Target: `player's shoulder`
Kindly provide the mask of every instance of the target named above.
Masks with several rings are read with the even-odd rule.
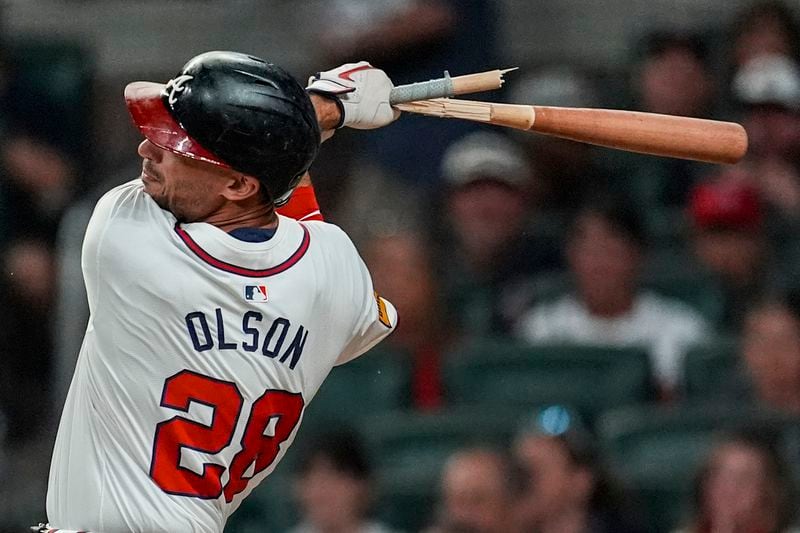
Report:
[[[139,213],[148,212],[151,219],[154,215],[157,218],[171,216],[168,212],[160,209],[144,190],[141,180],[137,178],[112,188],[102,195],[95,205],[93,218],[95,222],[107,222],[115,218],[125,217],[123,218],[138,217]]]
[[[307,229],[312,241],[312,245],[320,247],[323,250],[330,250],[343,252],[351,250],[355,251],[355,245],[345,231],[337,225],[324,221],[318,221],[316,220],[299,222],[283,217],[281,223],[292,224],[297,224]]]
[[[323,264],[326,271],[335,272],[340,275],[356,272],[360,272],[364,269],[363,260],[354,243],[346,232],[337,225],[323,221],[316,221],[300,222],[290,221],[307,229],[310,239],[310,245],[309,249],[314,257]]]
[[[119,204],[131,199],[143,193],[143,185],[140,179],[137,178],[116,186],[112,188],[103,194],[98,201],[98,205],[103,204]]]

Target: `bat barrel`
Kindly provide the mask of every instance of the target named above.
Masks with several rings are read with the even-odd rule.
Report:
[[[747,149],[747,136],[743,127],[735,123],[685,117],[628,111],[599,109],[563,108],[533,105],[535,118],[529,130],[596,145],[648,154],[681,158],[713,163],[735,163],[743,157]]]
[[[735,123],[676,116],[617,110],[537,106],[495,103],[453,99],[435,99],[426,101],[418,101],[397,105],[399,110],[446,118],[454,118],[492,124],[540,133],[606,147],[654,155],[687,159],[713,163],[735,163],[745,155],[748,143],[746,132],[742,126]]]

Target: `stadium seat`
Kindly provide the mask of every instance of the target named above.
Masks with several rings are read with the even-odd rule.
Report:
[[[655,533],[667,533],[684,524],[691,512],[692,485],[685,483],[649,482],[645,481],[636,485],[636,491],[639,497],[638,501],[643,511],[643,517],[647,524],[651,524]]]
[[[697,311],[713,325],[717,325],[721,322],[724,312],[725,298],[719,283],[689,260],[687,258],[687,252],[682,248],[673,248],[653,252],[642,276],[642,285],[646,288],[663,296],[680,301]]]
[[[457,449],[472,445],[506,446],[520,421],[516,413],[487,406],[477,407],[444,409],[431,413],[401,411],[363,418],[360,427],[379,469],[384,472],[392,471],[410,475],[426,475],[436,478],[442,465],[448,456]]]
[[[475,339],[450,354],[445,364],[444,377],[448,399],[456,405],[478,405],[521,414],[536,406],[551,404],[561,404],[574,408],[590,423],[596,415],[606,409],[648,401],[652,398],[652,391],[649,359],[646,350],[637,348],[619,348],[567,345],[527,345],[503,340]]]
[[[377,484],[377,493],[378,497],[375,503],[375,517],[397,531],[421,531],[432,523],[435,517],[435,508],[438,496],[438,480],[425,473],[423,475],[403,473],[392,471],[379,476]]]
[[[686,396],[691,399],[712,398],[728,393],[735,393],[735,387],[744,383],[745,379],[740,368],[737,354],[738,344],[736,340],[731,338],[720,338],[706,344],[692,348],[687,352],[684,362],[684,386]]]
[[[638,406],[619,409],[606,413],[600,418],[596,427],[604,450],[614,470],[642,494],[649,516],[677,520],[686,509],[687,498],[691,491],[693,477],[711,450],[718,433],[753,427],[768,429],[791,438],[790,432],[800,421],[782,414],[729,404],[693,404],[668,409],[652,406]],[[668,531],[679,524],[662,522],[663,527],[658,531]]]
[[[239,508],[230,518],[225,528],[225,533],[253,533],[286,531],[296,523],[298,519],[292,496],[292,489],[289,476],[277,470],[265,480],[244,500]]]
[[[334,368],[306,410],[299,434],[304,435],[335,424],[357,425],[359,417],[406,407],[410,401],[410,379],[411,367],[405,354],[386,347],[379,346],[355,360]]]
[[[362,419],[361,432],[365,437],[377,467],[379,500],[377,507],[377,516],[398,530],[407,531],[418,531],[431,523],[442,468],[447,458],[459,449],[472,446],[486,446],[501,449],[507,447],[520,421],[516,415],[507,411],[484,407],[463,409],[453,408],[427,413],[400,411]]]

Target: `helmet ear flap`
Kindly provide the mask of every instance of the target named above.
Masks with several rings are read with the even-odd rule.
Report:
[[[290,199],[292,194],[297,186],[300,182],[302,178],[306,171],[296,176],[289,184],[289,188],[287,192],[286,192],[277,199],[273,199],[273,203],[276,207],[280,207],[286,204]]]

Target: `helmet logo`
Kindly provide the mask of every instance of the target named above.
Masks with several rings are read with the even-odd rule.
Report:
[[[190,75],[180,75],[168,81],[164,89],[164,94],[168,95],[168,101],[170,105],[174,105],[177,100],[176,93],[180,93],[184,91],[186,87],[185,84],[194,78]]]

